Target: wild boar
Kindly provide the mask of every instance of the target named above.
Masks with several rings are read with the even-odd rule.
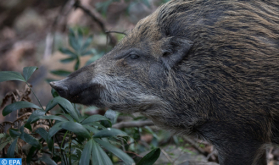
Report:
[[[139,21],[133,30],[111,51],[95,62],[71,74],[65,79],[50,84],[62,96],[75,103],[105,107],[126,113],[140,112],[149,118],[156,124],[167,129],[186,134],[194,134],[211,142],[219,152],[219,161],[221,165],[266,165],[265,146],[271,143],[279,143],[279,1],[275,0],[266,1],[258,0],[253,1],[235,0],[173,0],[159,7],[154,13]]]

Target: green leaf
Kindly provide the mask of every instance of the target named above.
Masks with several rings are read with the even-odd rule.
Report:
[[[150,0],[142,0],[142,1],[144,4],[145,5],[149,8],[151,7],[149,1]]]
[[[59,48],[59,51],[64,54],[68,55],[73,58],[76,58],[77,56],[77,54],[66,48]]]
[[[81,50],[86,50],[88,47],[88,45],[89,47],[92,42],[93,40],[93,35],[90,35],[86,40],[83,45]],[[83,55],[83,54],[82,53],[82,55]]]
[[[24,67],[23,71],[23,75],[26,81],[28,81],[28,80],[31,76],[38,68],[39,67],[33,66],[29,67]]]
[[[112,127],[111,121],[102,121],[99,123],[105,127],[105,128],[109,128]]]
[[[0,133],[0,139],[3,140],[1,139],[9,137],[9,135],[5,133]]]
[[[49,133],[47,134],[49,134],[49,138],[50,138],[54,135],[60,130],[62,129],[61,126],[63,124],[67,122],[59,122],[57,123],[49,129]]]
[[[77,121],[79,121],[79,119],[78,115],[73,106],[67,99],[60,97],[56,97],[54,98],[48,103],[46,108],[46,112],[50,110],[55,106],[58,104],[59,104],[64,111],[65,112],[69,114]]]
[[[55,97],[59,96],[59,95],[56,90],[52,88],[51,91],[52,96]]]
[[[103,115],[111,121],[111,123],[116,123],[116,121],[118,117],[119,114],[118,114],[114,111],[110,109],[108,110],[107,110],[105,114]]]
[[[38,130],[37,128],[35,132],[39,134],[43,139],[47,141],[48,132],[43,128],[39,127]]]
[[[151,133],[154,138],[158,139],[158,138],[157,134],[149,127],[147,126],[143,127],[150,133]]]
[[[31,160],[32,162],[33,155],[37,149],[37,148],[32,146],[29,151],[26,158],[26,164],[29,165],[30,165]]]
[[[43,119],[50,119],[64,122],[68,121],[68,120],[62,117],[53,115],[48,115],[50,116],[39,116],[36,118]]]
[[[58,113],[58,114],[55,115],[62,115],[68,119],[69,121],[73,121],[74,123],[74,119],[68,114],[63,113],[63,114]]]
[[[9,147],[7,153],[7,158],[14,158],[14,154],[16,145],[17,144],[18,136],[12,143]]]
[[[24,81],[25,83],[25,80],[21,74],[17,72],[11,71],[1,71],[0,74],[0,82],[13,80]]]
[[[71,75],[71,72],[64,70],[54,70],[49,72],[52,73],[52,74],[65,77],[69,75],[70,73]]]
[[[96,122],[92,123],[89,125],[95,126],[102,129],[106,129],[107,128],[103,126],[103,125]]]
[[[9,134],[4,133],[0,133],[0,151],[2,151],[2,150],[7,144],[11,143],[13,139],[12,138]]]
[[[94,139],[95,141],[101,145],[106,149],[111,152],[116,156],[125,162],[126,165],[130,165],[134,163],[135,163],[133,159],[124,152],[118,148],[112,145],[108,142],[103,141],[99,139]]]
[[[69,43],[72,48],[77,52],[79,52],[80,46],[79,48],[78,38],[76,38],[76,36],[73,30],[70,28],[69,31]]]
[[[38,120],[38,116],[44,116],[46,112],[46,111],[39,109],[41,110],[37,110],[32,113],[29,117],[25,125],[26,129],[27,128],[31,127],[31,125],[29,125],[37,121]]]
[[[52,151],[52,150],[54,143],[52,139],[49,135],[47,131],[43,128],[37,128],[35,132],[37,133],[47,142],[49,150]]]
[[[137,164],[138,165],[153,165],[159,157],[160,156],[160,152],[161,152],[160,148],[155,148],[157,149],[154,149],[144,156]]]
[[[97,52],[94,48],[89,50],[84,50],[81,54],[81,56],[92,55],[92,54],[96,55],[97,53]]]
[[[113,165],[110,158],[108,156],[99,145],[100,144],[96,143],[93,139],[92,141],[93,145],[92,150],[92,159],[93,165]]]
[[[95,134],[98,132],[99,132],[99,130],[91,126],[87,125],[83,125],[83,127],[92,132]]]
[[[16,138],[16,137],[20,136],[20,132],[17,132],[20,130],[10,128],[9,131],[9,133],[12,138]]]
[[[78,57],[77,60],[77,61],[74,67],[74,70],[78,70],[79,69],[80,61]]]
[[[109,121],[110,120],[105,117],[101,115],[93,115],[86,118],[86,119],[81,122],[81,124],[86,125],[87,124],[91,124],[91,123],[103,120],[105,120]]]
[[[68,58],[60,60],[61,63],[68,63],[73,61],[77,58],[73,57],[69,57],[71,58]]]
[[[93,146],[93,139],[90,139],[85,145],[80,158],[79,164],[82,165],[88,165],[90,160],[91,155]]]
[[[110,137],[117,136],[128,136],[126,133],[120,130],[112,128],[107,128],[109,129],[102,130],[95,134],[93,137],[96,138]]]
[[[83,43],[83,33],[81,28],[78,28],[77,32],[78,30],[78,38],[79,48],[83,47],[81,46]]]
[[[56,161],[54,161],[46,154],[42,154],[44,155],[40,158],[38,159],[46,163],[46,165],[58,165],[54,162]]]
[[[7,146],[6,145],[10,142],[8,141],[4,141],[6,142],[2,142],[0,145],[0,150],[2,151],[3,148]]]
[[[36,105],[32,103],[24,101],[19,101],[21,102],[16,102],[12,104],[10,104],[3,109],[2,114],[4,116],[8,115],[10,113],[19,109],[26,108],[32,108],[39,109],[41,108]]]
[[[62,127],[62,128],[75,133],[77,136],[86,137],[84,138],[89,138],[91,137],[89,133],[81,124],[74,122],[68,121],[70,122],[66,122],[60,126]]]
[[[10,143],[10,140],[5,140],[7,141],[1,142],[0,147],[1,152],[3,148],[7,146],[5,145],[9,145],[7,144]]]
[[[27,143],[37,148],[41,147],[40,146],[40,144],[37,140],[37,139],[32,136],[28,134],[23,131],[22,130],[20,138]]]
[[[108,1],[96,3],[96,6],[97,10],[101,11],[102,15],[105,16],[106,16],[107,11],[109,6],[113,1],[114,0],[108,0]]]

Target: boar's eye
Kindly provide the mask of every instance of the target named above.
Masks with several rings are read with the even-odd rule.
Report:
[[[138,59],[140,56],[136,54],[130,54],[129,57],[131,59]]]

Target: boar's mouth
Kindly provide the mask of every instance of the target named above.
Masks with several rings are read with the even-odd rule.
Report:
[[[124,80],[118,85],[116,80],[114,83],[108,83],[103,85],[96,82],[90,84],[86,83],[79,83],[81,84],[71,82],[71,78],[58,81],[52,82],[49,84],[57,91],[60,96],[65,98],[69,100],[69,101],[73,103],[77,103],[85,105],[92,105],[96,106],[100,108],[104,108],[106,107],[117,111],[124,112],[143,112],[151,110],[156,108],[163,104],[160,98],[149,93],[140,93],[138,87],[140,85],[130,84],[126,85]],[[128,87],[134,87],[134,90],[127,88]]]

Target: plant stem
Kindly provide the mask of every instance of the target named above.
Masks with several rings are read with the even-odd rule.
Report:
[[[63,144],[65,139],[68,132],[69,131],[67,131],[64,136],[62,141],[61,146],[61,148]]]
[[[54,135],[59,147],[60,147],[61,156],[62,157],[64,162],[66,163],[64,164],[68,164],[69,163],[65,160],[61,146],[59,144],[59,142],[56,136],[57,135]]]
[[[35,94],[30,85],[26,82],[27,85],[30,89],[33,94],[40,105],[43,110],[44,110],[44,109],[40,101]]]
[[[72,164],[71,161],[71,147],[73,132],[70,136],[69,147],[69,161],[70,165]]]

